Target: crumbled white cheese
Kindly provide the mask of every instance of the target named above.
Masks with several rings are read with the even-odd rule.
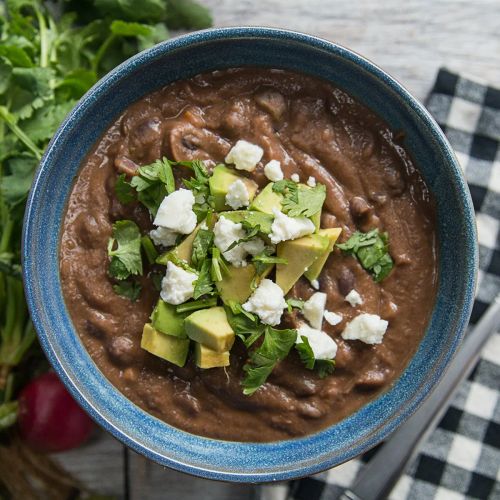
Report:
[[[241,179],[238,179],[229,186],[225,199],[226,204],[232,208],[233,210],[237,210],[239,208],[248,206],[250,201],[249,193],[247,188],[245,184]]]
[[[263,279],[259,285],[246,302],[242,306],[244,310],[254,313],[258,316],[263,323],[274,326],[280,323],[283,310],[287,306],[282,289],[275,283],[268,279]]]
[[[319,290],[320,286],[320,284],[318,280],[317,279],[310,281],[311,286],[316,290]]]
[[[248,242],[240,243],[227,252],[227,248],[234,242],[244,238],[246,236],[246,232],[243,228],[241,223],[235,223],[226,218],[222,215],[214,226],[214,243],[216,247],[220,249],[223,255],[229,262],[237,267],[246,267],[246,258],[248,254],[255,255],[263,251],[265,247],[264,241],[260,238],[254,238]]]
[[[378,344],[382,343],[383,338],[388,326],[388,321],[382,319],[377,315],[365,313],[361,313],[348,323],[342,334],[342,338],[346,340],[360,340],[368,344]]]
[[[309,218],[303,217],[289,217],[274,207],[273,212],[275,218],[271,227],[271,232],[269,236],[273,244],[276,244],[282,241],[293,240],[306,235],[311,234],[315,231],[315,227],[313,223]]]
[[[346,301],[350,303],[351,306],[356,307],[354,306],[359,305],[363,304],[363,300],[359,293],[354,289],[349,292],[345,298]]]
[[[166,302],[173,305],[178,305],[183,303],[193,297],[194,289],[194,283],[198,278],[197,274],[185,270],[168,261],[166,274],[162,281],[162,289],[160,294],[162,299]]]
[[[263,155],[264,151],[260,146],[250,143],[244,140],[238,140],[226,156],[225,162],[229,164],[234,164],[236,169],[248,171],[253,171]]]
[[[313,352],[315,359],[334,359],[337,352],[337,343],[327,334],[321,330],[312,328],[305,324],[302,324],[297,331],[297,338],[296,343],[302,343],[302,336],[306,337]]]
[[[342,316],[333,312],[328,311],[324,311],[324,318],[330,325],[334,326],[338,324],[343,320]]]
[[[298,183],[300,182],[300,178],[298,174],[296,173],[295,173],[291,175],[291,180],[294,182]]]
[[[282,180],[284,177],[284,175],[279,161],[275,160],[271,160],[271,161],[267,163],[264,167],[264,174],[270,181],[275,182]]]
[[[195,200],[192,191],[185,189],[179,189],[165,197],[161,203],[156,216],[153,222],[156,226],[161,226],[169,229],[175,232],[183,234],[188,234],[192,232],[196,226],[197,220],[196,214],[192,210]]]
[[[315,292],[308,300],[304,302],[303,310],[303,314],[313,328],[317,329],[321,329],[322,325],[324,312],[326,304],[327,296],[325,293],[319,292]]]
[[[166,247],[170,246],[175,245],[179,233],[173,231],[165,227],[159,227],[150,231],[149,234],[151,238],[156,245],[160,245]]]
[[[316,181],[315,177],[311,176],[310,176],[307,181],[307,185],[312,188],[316,186]]]

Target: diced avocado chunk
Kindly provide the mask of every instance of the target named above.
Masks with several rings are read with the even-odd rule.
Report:
[[[196,311],[190,315],[186,317],[185,322],[186,333],[190,339],[205,345],[219,353],[230,350],[234,342],[235,336],[234,332],[228,322],[226,314],[223,307],[217,306],[210,308]]]
[[[163,301],[162,299],[159,299],[157,304],[151,316],[152,326],[157,330],[165,334],[180,338],[187,338],[184,327],[184,322],[185,314],[180,314],[176,312],[176,307]]]
[[[154,355],[181,367],[185,364],[188,354],[190,341],[188,338],[184,339],[179,338],[159,332],[150,323],[146,323],[143,329],[143,333],[141,341],[141,347]]]
[[[229,366],[230,362],[230,355],[229,351],[218,352],[200,343],[196,342],[194,345],[194,350],[195,362],[198,367],[203,369],[207,369],[217,367],[222,367]]]
[[[318,259],[310,265],[308,270],[303,274],[311,281],[317,280],[329,256],[332,251],[337,240],[341,232],[341,228],[330,228],[328,229],[320,229],[317,233],[321,236],[327,237],[329,241],[329,245],[322,255],[318,257]]]
[[[253,181],[239,175],[233,170],[221,164],[214,167],[212,174],[209,180],[209,184],[210,192],[214,198],[215,211],[219,212],[229,208],[226,204],[225,198],[231,184],[240,178],[243,181],[247,188],[250,200],[254,198],[258,188],[257,184]]]
[[[273,215],[273,208],[281,210],[282,206],[281,203],[282,199],[282,195],[273,191],[273,183],[268,183],[262,191],[258,194],[250,205],[249,209],[258,211],[269,214]]]
[[[223,279],[215,284],[224,303],[227,304],[232,300],[241,303],[245,302],[252,293],[251,285],[256,273],[254,265],[250,263],[244,267],[237,267],[230,265],[227,266],[228,272],[223,274]],[[260,277],[262,278],[266,277],[271,271],[274,266],[270,263]]]
[[[233,222],[238,223],[245,221],[253,226],[260,225],[260,231],[265,234],[269,234],[271,231],[271,226],[274,219],[272,215],[265,213],[257,211],[249,210],[237,210],[235,211],[220,212],[219,216],[223,216],[227,219]]]
[[[197,233],[200,228],[201,224],[198,224],[192,232],[178,245],[174,248],[162,254],[156,259],[156,263],[163,265],[166,265],[168,261],[178,259],[183,260],[190,264],[192,251],[193,242]]]
[[[282,289],[285,295],[289,291],[296,282],[304,273],[326,250],[329,244],[329,240],[326,236],[322,236],[317,234],[313,234],[295,240],[291,240],[279,243],[277,247],[277,256],[287,259],[288,264],[276,264],[276,282]]]

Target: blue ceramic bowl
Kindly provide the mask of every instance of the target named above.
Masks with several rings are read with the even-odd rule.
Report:
[[[106,76],[84,96],[55,134],[39,166],[28,201],[23,238],[23,268],[27,301],[41,343],[51,363],[75,398],[99,424],[130,447],[165,466],[207,478],[243,482],[258,482],[290,479],[315,473],[347,461],[377,444],[409,417],[438,381],[459,344],[468,321],[473,300],[477,262],[476,234],[473,209],[467,187],[456,159],[445,137],[427,111],[395,80],[370,62],[347,49],[330,42],[299,33],[267,28],[228,28],[198,32],[162,43],[128,60]],[[82,161],[103,132],[126,107],[143,96],[173,81],[190,77],[201,72],[245,65],[254,65],[293,69],[323,78],[344,89],[384,118],[392,128],[406,131],[405,144],[437,201],[439,249],[439,289],[431,320],[419,349],[404,373],[389,391],[341,422],[313,435],[298,439],[262,444],[227,442],[196,436],[171,427],[137,407],[111,385],[94,364],[81,342],[68,315],[61,289],[58,258],[61,224],[72,185]]]

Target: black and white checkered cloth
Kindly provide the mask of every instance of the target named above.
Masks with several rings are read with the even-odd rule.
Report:
[[[451,406],[415,461],[401,478],[389,496],[390,500],[423,500],[500,499],[500,333],[497,332],[489,341],[478,364],[469,379],[462,384]],[[480,247],[480,268],[477,294],[470,323],[477,321],[500,290],[500,90],[441,69],[426,104],[428,108],[444,131],[455,150],[468,182],[476,212]],[[261,500],[331,500],[351,484],[363,465],[379,450],[375,448],[363,456],[323,473],[300,480],[262,488]]]

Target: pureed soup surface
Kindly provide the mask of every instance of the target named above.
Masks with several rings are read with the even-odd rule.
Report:
[[[385,122],[341,90],[322,80],[283,70],[246,68],[212,72],[169,85],[131,105],[104,134],[83,164],[71,194],[64,223],[60,251],[60,268],[64,296],[76,329],[97,366],[120,391],[143,409],[176,427],[203,436],[235,441],[271,441],[311,434],[346,417],[385,390],[401,374],[417,348],[429,320],[435,297],[437,279],[435,213],[431,196],[402,144],[405,135],[392,132]],[[153,227],[148,211],[139,204],[123,205],[117,201],[114,189],[118,171],[150,163],[163,156],[176,160],[208,159],[207,166],[222,162],[231,148],[240,138],[263,147],[264,155],[254,172],[245,174],[263,187],[268,183],[262,168],[270,160],[279,160],[286,179],[296,172],[303,183],[311,176],[327,187],[320,227],[342,227],[340,242],[345,242],[354,231],[367,231],[377,228],[388,233],[394,268],[388,277],[377,284],[356,258],[335,248],[319,278],[320,291],[327,293],[327,309],[343,316],[342,322],[333,327],[324,320],[323,329],[338,343],[335,372],[323,379],[303,365],[295,351],[277,365],[265,384],[251,396],[245,396],[240,385],[247,352],[238,339],[231,351],[229,368],[198,369],[191,358],[182,369],[148,353],[140,347],[142,328],[149,318],[159,293],[147,277],[141,278],[143,287],[139,300],[134,302],[115,294],[109,274],[107,246],[115,220],[132,219],[145,233]],[[371,346],[358,340],[343,340],[341,334],[348,322],[362,312],[376,314],[390,323],[381,344]],[[288,294],[306,300],[316,291],[303,276]],[[299,312],[283,315],[282,327],[295,328],[302,320]],[[364,304],[353,307],[344,298],[354,288],[361,296]],[[182,183],[181,173],[176,168],[177,188]]]

